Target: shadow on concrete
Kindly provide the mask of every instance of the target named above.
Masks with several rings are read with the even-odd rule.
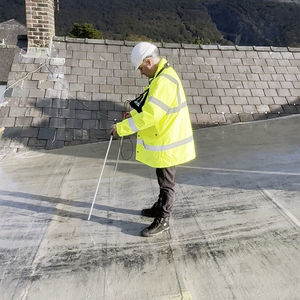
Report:
[[[15,208],[49,215],[52,216],[56,216],[87,221],[89,211],[91,204],[86,202],[74,201],[59,198],[42,196],[19,192],[0,191],[0,197],[6,196],[19,199],[24,199],[23,202],[11,200],[0,199],[0,206]],[[138,223],[130,221],[116,220],[108,218],[96,216],[95,213],[99,211],[113,212],[118,213],[134,215],[140,215],[140,210],[135,210],[112,207],[104,205],[95,204],[93,214],[90,221],[104,225],[113,226],[121,229],[122,232],[129,235],[138,236],[140,235],[140,231],[150,224]],[[58,203],[75,207],[85,208],[87,212],[86,213],[82,213],[61,209],[55,207]],[[53,206],[44,206],[39,203],[35,204],[29,203],[25,200],[33,200],[39,202],[44,202],[53,205]]]

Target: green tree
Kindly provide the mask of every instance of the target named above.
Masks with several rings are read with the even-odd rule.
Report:
[[[98,39],[102,39],[102,33],[98,30],[94,28],[92,24],[88,23],[79,24],[74,22],[72,31],[68,34],[69,37],[78,38],[85,38]]]

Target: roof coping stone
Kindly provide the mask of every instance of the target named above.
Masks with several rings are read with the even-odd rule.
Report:
[[[64,36],[54,36],[53,39],[55,41],[65,41],[66,39],[66,37]]]
[[[66,37],[66,41],[68,42],[79,43],[84,43],[85,41],[85,39],[83,38],[76,38]]]
[[[199,49],[200,47],[200,45],[196,44],[190,44],[182,43],[182,48],[187,49]]]
[[[277,47],[271,46],[271,50],[275,52],[287,52],[288,50],[288,48],[286,47]]]
[[[154,42],[152,43],[158,47],[158,48],[162,48],[163,47],[163,43],[159,42]]]
[[[238,46],[237,44],[236,49],[236,50],[243,51],[250,51],[254,49],[253,46]]]
[[[105,44],[105,40],[99,39],[92,39],[86,38],[85,41],[85,43],[90,44]]]
[[[218,45],[219,50],[236,50],[236,46],[232,45]]]
[[[288,47],[288,50],[291,52],[300,52],[300,46],[299,48],[293,47]]]
[[[267,52],[271,51],[271,47],[267,46],[255,46],[253,47],[255,51],[260,52],[264,52],[268,51]]]
[[[120,46],[124,45],[124,41],[118,40],[112,40],[106,39],[105,42],[105,44],[110,45],[120,45]]]
[[[218,50],[218,45],[200,45],[200,48],[203,50]]]
[[[125,40],[124,43],[125,46],[135,46],[137,42],[135,41],[131,41]]]
[[[163,43],[163,47],[166,48],[180,48],[183,46],[179,43]]]

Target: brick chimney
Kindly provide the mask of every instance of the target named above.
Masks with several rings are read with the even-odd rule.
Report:
[[[28,52],[46,52],[46,49],[50,49],[52,41],[52,39],[55,34],[54,9],[54,0],[25,0],[26,10],[27,35],[28,37]]]

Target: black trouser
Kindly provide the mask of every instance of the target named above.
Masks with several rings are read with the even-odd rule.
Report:
[[[176,172],[175,167],[170,167],[166,168],[158,168],[156,169],[156,173],[160,190],[158,203],[159,205],[159,209],[161,212],[161,216],[165,218],[170,216],[171,211],[173,206],[175,195],[175,174]]]

